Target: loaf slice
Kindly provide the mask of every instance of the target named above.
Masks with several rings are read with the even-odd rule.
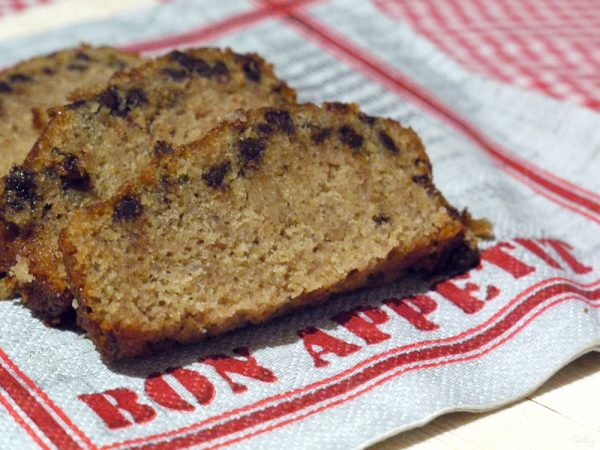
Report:
[[[77,303],[78,321],[108,360],[150,353],[177,343],[188,343],[251,323],[259,323],[297,306],[322,301],[331,294],[394,279],[408,266],[435,266],[457,248],[466,249],[464,220],[433,186],[430,163],[418,135],[394,121],[366,116],[352,105],[327,104],[323,107],[309,104],[254,110],[238,121],[222,125],[197,142],[181,147],[173,154],[154,162],[141,176],[108,201],[76,214],[61,236],[61,246]]]
[[[108,47],[93,47],[83,44],[82,46],[57,52],[50,55],[30,59],[0,73],[0,177],[7,175],[12,165],[21,163],[35,142],[48,120],[47,109],[67,103],[69,94],[74,90],[87,89],[106,82],[115,71],[127,69],[141,63],[142,59],[136,55]],[[6,271],[0,271],[0,300],[15,295],[6,280]]]
[[[133,179],[151,159],[172,151],[176,146],[199,138],[225,118],[234,117],[243,109],[266,105],[276,105],[295,100],[295,93],[275,77],[270,65],[256,55],[241,55],[215,49],[197,49],[184,52],[176,51],[127,72],[116,74],[103,89],[81,94],[73,103],[58,109],[22,166],[14,166],[3,182],[4,192],[0,201],[1,237],[8,251],[5,263],[10,266],[10,275],[25,303],[50,324],[59,324],[72,309],[72,298],[58,245],[58,235],[75,210],[111,197],[123,182]]]

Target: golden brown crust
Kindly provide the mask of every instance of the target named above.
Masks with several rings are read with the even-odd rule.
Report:
[[[321,302],[331,295],[369,285],[390,282],[410,268],[433,270],[446,262],[457,248],[472,250],[465,242],[466,228],[460,215],[451,207],[431,182],[431,167],[421,141],[412,130],[401,128],[395,121],[365,117],[355,105],[328,104],[323,108],[308,104],[275,109],[266,108],[249,112],[237,122],[223,124],[196,143],[180,147],[172,154],[155,160],[138,179],[121,189],[112,199],[77,213],[61,235],[60,245],[78,307],[78,321],[105,357],[111,360],[151,353],[178,343],[189,343],[252,323],[260,323],[298,307]],[[271,177],[286,177],[299,183],[318,173],[314,171],[304,172],[302,166],[307,156],[296,154],[300,161],[292,168],[294,152],[312,154],[325,167],[338,164],[337,157],[351,168],[356,176],[364,176],[360,183],[373,189],[372,204],[358,205],[364,208],[391,205],[394,214],[367,215],[367,227],[374,235],[382,226],[401,240],[395,245],[381,244],[381,252],[363,256],[347,253],[347,259],[355,258],[356,268],[347,270],[319,287],[268,303],[256,298],[256,307],[242,307],[228,302],[226,315],[213,319],[208,311],[198,307],[206,298],[193,294],[190,300],[180,301],[191,308],[178,321],[162,323],[161,311],[166,315],[175,314],[177,308],[157,307],[124,320],[119,308],[141,311],[146,304],[116,287],[129,282],[133,291],[145,292],[144,281],[130,282],[128,278],[120,279],[118,272],[136,263],[127,259],[127,252],[139,261],[139,274],[152,278],[155,274],[144,269],[144,261],[153,261],[151,243],[157,241],[158,248],[170,247],[171,241],[162,239],[173,227],[150,228],[164,217],[176,216],[181,209],[195,211],[201,205],[173,206],[184,192],[164,180],[180,179],[184,171],[190,185],[185,189],[201,200],[208,210],[196,220],[207,221],[225,206],[234,210],[234,195],[251,200],[255,192],[267,196],[272,182],[284,190],[288,184]],[[177,254],[152,270],[162,273],[175,264],[186,264],[187,258],[199,262],[216,250],[214,258],[221,258],[222,282],[226,284],[226,244],[215,244],[206,255],[188,256]],[[381,200],[386,194],[373,186],[386,186],[392,178],[407,183],[406,197]],[[419,236],[400,231],[408,224],[394,226],[394,220],[402,221],[403,207],[409,220],[424,220]],[[107,247],[111,249],[111,267],[99,278],[90,263],[91,255],[100,266]],[[217,226],[216,237],[194,232],[200,246],[226,232]],[[157,199],[165,189],[176,189],[165,205]],[[194,283],[194,292],[208,292],[213,286]],[[273,131],[264,126],[270,116],[280,129]],[[118,276],[109,287],[103,285],[103,277]],[[235,278],[253,278],[240,268]],[[478,261],[472,254],[462,262],[471,265]],[[223,160],[228,161],[226,175],[219,172]],[[291,192],[309,189],[312,185],[291,187]],[[306,212],[306,227],[311,215],[320,214],[315,209]],[[253,289],[243,289],[253,305]],[[353,178],[348,178],[349,192],[355,191]],[[251,213],[268,212],[270,204]],[[288,283],[282,278],[274,278],[275,285]],[[389,186],[391,192],[398,192],[402,186]],[[259,235],[254,241],[263,243],[266,235]],[[281,210],[295,209],[293,202]],[[419,201],[427,212],[419,213]],[[337,209],[336,205],[327,203],[327,209]],[[96,236],[90,242],[84,236]],[[375,180],[380,174],[386,181]],[[361,233],[366,243],[370,238]],[[291,248],[296,243],[285,241]],[[282,201],[278,193],[274,201]],[[337,260],[345,254],[337,252]],[[245,203],[246,212],[252,207]],[[251,143],[248,149],[242,142]],[[414,206],[401,206],[413,202]]]
[[[18,229],[20,235],[13,243],[0,241],[0,245],[9,249],[5,262],[11,265],[10,273],[22,294],[24,302],[49,324],[57,324],[69,310],[72,298],[57,241],[60,231],[73,211],[110,197],[123,182],[136,176],[139,170],[160,153],[169,153],[177,145],[200,137],[218,123],[222,118],[239,114],[238,110],[255,106],[295,102],[295,92],[275,77],[271,66],[256,55],[240,55],[229,50],[207,49],[191,49],[185,52],[176,51],[127,72],[117,73],[102,89],[80,92],[70,105],[54,109],[53,118],[29,153],[23,165],[18,167],[2,181],[6,188],[0,200],[0,218]]]

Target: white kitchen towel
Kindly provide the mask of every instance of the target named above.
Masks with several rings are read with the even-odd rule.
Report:
[[[0,302],[0,448],[216,448],[236,445],[245,448],[360,448],[450,411],[491,409],[523,397],[576,357],[600,345],[600,115],[588,110],[470,74],[403,22],[387,15],[377,2],[345,0],[289,2],[234,0],[150,2],[124,0],[122,9],[96,20],[73,10],[85,22],[60,19],[61,27],[4,34],[0,20],[0,66],[82,41],[116,45],[152,54],[193,46],[228,46],[240,52],[256,51],[274,63],[278,74],[299,90],[301,101],[356,101],[368,114],[392,117],[414,128],[424,141],[433,163],[435,183],[456,207],[468,207],[475,217],[487,217],[495,226],[496,240],[485,244],[480,267],[428,289],[425,282],[413,277],[389,286],[336,297],[321,306],[296,312],[264,326],[250,327],[198,344],[109,366],[102,361],[91,342],[78,332],[46,328],[17,301]]]

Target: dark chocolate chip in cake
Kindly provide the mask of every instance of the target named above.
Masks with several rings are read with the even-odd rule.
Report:
[[[66,154],[64,159],[57,167],[57,172],[61,180],[62,189],[87,190],[90,188],[90,177],[88,173],[75,155],[71,154]]]
[[[76,59],[80,61],[91,61],[91,56],[86,53],[82,51],[80,51],[76,53],[75,58]]]
[[[212,68],[204,59],[191,56],[192,55],[179,51],[174,51],[169,55],[174,59],[190,72],[194,72],[202,76],[207,77],[212,76]]]
[[[116,222],[126,221],[130,221],[134,220],[142,215],[143,211],[143,207],[140,201],[136,196],[128,195],[124,197],[114,205],[113,220]]]
[[[139,88],[132,88],[127,90],[124,101],[121,97],[121,93],[116,86],[110,86],[100,93],[97,97],[98,101],[110,109],[112,115],[122,117],[126,116],[134,107],[138,107],[148,103],[148,99],[145,91]]]
[[[396,155],[399,154],[399,150],[395,143],[388,133],[384,130],[380,130],[379,133],[379,139],[384,146],[391,152]]]
[[[285,86],[285,83],[281,82],[283,83],[279,83],[272,88],[271,91],[275,93],[281,93],[283,90]]]
[[[267,136],[271,135],[274,131],[273,127],[270,125],[266,123],[259,123],[255,128],[257,132],[263,135]]]
[[[223,183],[225,177],[227,173],[230,169],[231,165],[230,161],[225,161],[211,167],[205,172],[201,176],[209,187],[220,187]]]
[[[100,93],[97,97],[98,102],[110,109],[112,115],[122,115],[121,104],[119,96],[119,90],[114,86],[110,86]]]
[[[372,219],[377,225],[381,225],[385,223],[389,223],[391,219],[388,215],[383,214],[373,215]]]
[[[261,78],[261,72],[260,63],[251,57],[245,56],[247,57],[243,57],[242,64],[242,68],[247,78],[251,81],[256,82],[260,82]]]
[[[329,127],[323,128],[318,127],[312,131],[311,135],[311,139],[315,144],[319,144],[323,143],[326,139],[330,137],[333,132],[333,128]]]
[[[359,116],[359,120],[364,123],[371,126],[376,123],[377,118],[366,114],[364,113],[360,113]]]
[[[416,175],[412,177],[413,182],[420,185],[429,185],[431,182],[431,180],[429,176],[427,175]]]
[[[339,137],[342,143],[354,149],[358,149],[362,147],[364,140],[363,136],[359,134],[349,125],[346,125],[339,128]]]
[[[216,61],[213,66],[212,69],[212,75],[217,77],[218,78],[222,78],[224,79],[229,76],[229,70],[226,64],[222,61]]]
[[[132,88],[127,91],[126,98],[126,103],[129,108],[133,107],[137,107],[142,105],[146,105],[148,102],[147,94],[143,89],[139,88]]]
[[[9,93],[13,92],[13,90],[11,86],[7,83],[3,81],[0,81],[0,93]]]
[[[181,81],[188,77],[188,72],[184,70],[176,69],[168,67],[165,68],[161,71],[170,78],[175,81]]]
[[[33,209],[38,199],[37,192],[37,186],[34,173],[22,166],[13,165],[9,174],[5,179],[5,186],[4,195],[7,203],[12,209],[17,211],[22,210],[25,204],[29,204]]]
[[[190,177],[186,174],[181,174],[177,179],[178,184],[182,185],[187,183],[190,181]]]
[[[265,118],[268,123],[280,129],[288,134],[292,134],[295,130],[295,126],[292,118],[289,111],[283,110],[268,110],[265,114]]]
[[[244,163],[255,162],[260,160],[266,147],[266,144],[264,140],[259,138],[246,138],[238,141],[238,147]]]
[[[158,140],[155,145],[154,150],[155,155],[160,156],[167,154],[169,154],[173,152],[173,148],[171,144],[163,140]]]
[[[28,75],[20,73],[16,73],[9,76],[9,81],[13,83],[20,83],[25,82],[32,81],[32,77]]]

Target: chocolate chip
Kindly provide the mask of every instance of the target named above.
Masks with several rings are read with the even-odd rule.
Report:
[[[359,116],[359,120],[364,123],[371,126],[376,122],[377,118],[363,113],[360,113]]]
[[[280,82],[271,89],[271,92],[276,93],[281,93],[284,89],[285,85],[286,87],[285,83],[281,82]]]
[[[179,63],[190,72],[194,72],[202,76],[209,77],[212,73],[212,67],[203,59],[194,57],[186,53],[179,51],[174,51],[169,55]]]
[[[154,154],[159,157],[163,155],[172,153],[173,152],[173,148],[171,144],[165,141],[161,140],[160,140],[156,142],[154,149]]]
[[[170,54],[171,57],[184,67],[187,71],[195,73],[203,77],[209,78],[210,77],[214,77],[222,79],[229,75],[229,70],[226,64],[222,61],[217,61],[212,65],[202,58],[192,56],[187,53],[179,51],[175,51]],[[180,77],[180,74],[173,74],[177,77]]]
[[[372,219],[377,225],[381,225],[385,223],[389,223],[391,219],[389,216],[382,214],[378,214],[380,215],[374,215],[372,218]]]
[[[350,105],[344,103],[338,102],[330,102],[325,104],[326,109],[330,111],[342,112],[346,112],[350,111]]]
[[[132,108],[147,104],[148,100],[145,91],[139,88],[132,88],[128,90],[125,95],[125,99],[121,99],[121,94],[119,90],[116,86],[110,86],[100,93],[97,97],[98,102],[104,105],[110,109],[112,115],[122,117],[126,116],[132,109]]]
[[[16,73],[9,76],[9,81],[13,83],[18,83],[32,81],[32,77],[28,75],[20,73]]]
[[[253,58],[249,56],[242,56],[242,68],[244,72],[247,79],[254,82],[260,82],[261,78],[261,69],[259,61],[258,61]]]
[[[56,73],[56,69],[52,68],[48,66],[47,66],[43,68],[42,71],[45,75],[53,75]]]
[[[64,155],[64,160],[56,166],[56,171],[61,180],[62,187],[64,190],[71,189],[83,191],[90,189],[90,177],[86,170],[82,166],[78,158],[72,154],[68,153]]]
[[[346,125],[339,128],[339,137],[342,143],[354,149],[358,149],[363,146],[364,139],[361,135],[356,132],[351,126]]]
[[[265,118],[268,123],[280,129],[288,134],[293,134],[295,130],[295,126],[293,120],[289,111],[283,110],[268,110],[265,114]]]
[[[7,83],[3,81],[0,81],[0,93],[9,93],[13,92],[13,90],[11,86]]]
[[[27,202],[32,209],[38,200],[37,191],[37,187],[34,173],[22,166],[13,165],[9,174],[5,179],[5,187],[4,194],[6,202],[13,210],[18,211],[22,210]]]
[[[272,134],[274,131],[273,127],[266,123],[260,123],[254,128],[256,129],[258,133],[268,136]]]
[[[205,172],[201,176],[209,187],[218,187],[222,185],[225,177],[227,173],[230,169],[231,165],[230,161],[225,161],[211,167]]]
[[[227,77],[229,74],[229,70],[226,64],[222,61],[216,61],[213,66],[212,69],[212,75],[218,77]]]
[[[86,53],[82,51],[76,52],[75,59],[82,61],[90,61],[91,59],[91,57]]]
[[[127,91],[126,96],[126,103],[129,108],[133,107],[137,107],[142,105],[146,105],[148,102],[147,94],[143,89],[139,88],[132,88]]]
[[[43,208],[42,211],[42,215],[43,217],[47,216],[49,212],[50,212],[52,208],[52,204],[48,203],[46,203]]]
[[[429,185],[431,182],[430,177],[427,175],[417,175],[412,177],[413,182],[420,185]]]
[[[140,201],[137,197],[131,195],[127,195],[117,202],[114,207],[113,218],[114,222],[120,222],[125,220],[130,221],[134,220],[141,216],[143,212],[143,207]]]
[[[83,64],[75,63],[71,63],[67,65],[67,69],[70,71],[84,72],[88,70],[89,67]]]
[[[188,77],[188,72],[183,70],[176,69],[167,67],[162,69],[162,72],[170,78],[178,82],[183,80]]]
[[[114,86],[110,86],[100,93],[97,97],[98,102],[110,109],[112,115],[123,116],[127,113],[121,109],[121,103],[118,89]]]
[[[392,138],[389,135],[386,131],[380,129],[379,134],[379,138],[382,144],[391,152],[396,155],[399,154],[399,150]]]
[[[319,144],[323,143],[326,139],[330,137],[333,131],[333,128],[329,127],[325,128],[317,128],[312,131],[311,135],[311,139],[315,144]]]
[[[86,100],[82,99],[81,99],[67,105],[66,108],[69,110],[74,110],[79,108],[86,104]]]
[[[263,154],[266,147],[266,143],[263,139],[255,138],[248,138],[238,141],[238,147],[240,152],[243,160],[245,164],[258,162],[262,157]]]

